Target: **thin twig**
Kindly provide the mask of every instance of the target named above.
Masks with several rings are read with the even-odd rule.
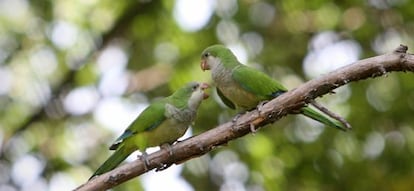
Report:
[[[327,108],[322,105],[318,103],[314,100],[310,100],[309,103],[318,109],[322,112],[331,117],[342,123],[348,130],[352,129],[351,125],[342,117],[331,111],[327,109]]]

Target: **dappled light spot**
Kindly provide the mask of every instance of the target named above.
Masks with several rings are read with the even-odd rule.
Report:
[[[248,179],[249,177],[249,170],[245,164],[239,161],[225,165],[223,170],[224,174],[224,177],[223,175],[224,182],[221,186],[223,189],[223,187],[234,188],[229,190],[239,190],[244,189],[244,185]]]
[[[149,105],[146,103],[135,103],[119,98],[111,97],[113,98],[108,98],[101,100],[94,111],[94,119],[99,123],[103,125],[103,127],[107,128],[113,131],[115,135],[121,134],[124,129]]]
[[[173,165],[167,169],[159,172],[150,171],[150,172],[143,175],[140,179],[142,180],[143,186],[145,190],[151,190],[155,191],[160,190],[171,190],[171,188],[181,188],[178,190],[183,191],[193,191],[194,189],[181,175],[183,169],[183,165]],[[159,181],[162,180],[162,183]]]
[[[245,147],[250,156],[255,159],[260,160],[267,156],[271,155],[274,151],[274,144],[270,138],[264,135],[258,134],[257,136],[253,137],[248,137],[246,141]]]
[[[248,64],[248,56],[246,50],[243,45],[239,44],[232,44],[227,47],[235,54],[239,61],[243,64]]]
[[[313,38],[310,45],[311,49],[307,54],[303,62],[303,68],[306,75],[310,78],[314,78],[316,77],[334,70],[346,65],[348,65],[358,60],[361,53],[361,49],[359,44],[352,40],[339,40],[339,38],[336,34],[328,32],[324,32],[326,33],[321,33]]]
[[[12,86],[12,79],[13,81],[12,72],[6,67],[0,67],[0,95],[4,94],[8,94],[9,91]]]
[[[216,3],[215,9],[217,15],[224,19],[228,19],[234,16],[234,14],[236,14],[238,10],[238,4],[237,0],[218,0],[214,3]]]
[[[239,39],[240,30],[236,23],[230,20],[221,20],[218,24],[216,28],[216,35],[219,39],[219,40],[225,44],[228,44],[237,43]]]
[[[28,155],[24,155],[16,160],[16,161],[13,165],[11,171],[11,176],[12,180],[23,187],[30,185],[37,181],[39,179],[44,167],[45,167],[44,161],[43,161],[36,157],[32,155],[26,154]]]
[[[402,133],[403,132],[395,130],[390,132],[389,132],[384,135],[384,137],[386,141],[386,145],[392,146],[393,150],[395,151],[399,151],[403,149],[406,145],[406,139]]]
[[[382,33],[379,33],[375,38],[375,39],[372,44],[373,51],[374,49],[377,54],[382,54],[393,51],[397,45],[399,45],[402,41],[403,43],[403,39],[402,35],[395,29],[391,28]]]
[[[383,151],[385,146],[385,142],[384,138],[381,133],[375,132],[373,132],[369,134],[363,146],[363,151],[364,157],[366,157],[370,159],[374,159],[378,157]]]
[[[370,84],[366,90],[366,98],[369,104],[378,111],[384,112],[390,109],[395,100],[399,97],[400,93],[400,88],[398,79],[394,75],[390,75],[386,78],[380,78]]]
[[[128,59],[128,56],[122,48],[116,45],[111,45],[107,47],[106,47],[100,54],[97,60],[97,64],[99,72],[104,73],[116,69],[121,69],[126,67]]]
[[[414,154],[414,128],[413,130],[412,126],[403,126],[401,129],[402,134],[403,134],[406,141],[406,143],[408,150],[411,154]]]
[[[71,47],[72,46],[76,43],[77,37],[79,32],[76,26],[72,24],[65,21],[57,21],[52,25],[50,37],[53,43],[58,47],[62,49],[66,49]]]
[[[209,166],[211,159],[209,155],[204,155],[202,156],[193,160],[188,161],[188,163],[186,163],[186,167],[190,172],[191,174],[199,177],[206,176],[209,170]]]
[[[293,116],[298,119],[294,122],[294,123],[292,128],[287,128],[286,127],[285,132],[292,142],[313,142],[317,140],[324,130],[323,124],[319,122],[309,118],[305,118],[304,116]]]
[[[200,0],[196,1],[190,0],[180,0],[176,1],[173,13],[175,19],[178,24],[184,31],[193,32],[199,30],[203,27],[209,22],[210,18],[213,13],[214,1],[206,0]]]
[[[253,25],[264,27],[268,26],[274,20],[275,14],[275,8],[274,6],[270,4],[265,2],[260,1],[255,3],[249,8],[249,18]]]
[[[363,9],[362,9],[358,7],[353,7],[348,9],[343,13],[342,20],[344,26],[349,30],[356,30],[358,29],[365,24],[366,20],[366,17],[364,12]]]
[[[248,54],[250,58],[254,58],[256,56],[260,54],[264,46],[263,38],[259,33],[253,32],[248,32],[243,34],[242,33],[241,39],[247,50]]]
[[[337,167],[342,167],[344,163],[344,160],[342,156],[338,151],[332,149],[328,151],[328,155],[329,157]]]
[[[41,47],[33,52],[30,57],[30,63],[35,73],[40,76],[45,77],[51,76],[55,71],[57,68],[57,59],[55,54],[53,50],[48,47]]]
[[[178,59],[179,55],[179,51],[178,47],[174,44],[169,42],[165,42],[163,43],[159,43],[154,50],[154,54],[157,60],[163,64],[172,64]]]
[[[271,156],[264,158],[264,160],[258,165],[260,165],[260,169],[265,178],[266,179],[270,179],[274,185],[275,187],[280,186],[281,183],[284,182],[284,178],[285,166],[282,160],[281,161],[278,157],[272,156]]]
[[[72,114],[73,115],[80,115],[85,114],[93,110],[96,105],[98,102],[99,96],[95,87],[83,87],[72,90],[66,97],[64,100],[64,104],[65,110]]]
[[[28,12],[29,8],[29,4],[28,1],[24,0],[4,0],[0,1],[0,15],[1,17],[5,17],[9,19],[13,22],[21,24],[22,23],[26,23],[24,22],[28,19],[25,17],[29,16]]]
[[[129,84],[128,77],[126,70],[126,66],[128,61],[128,56],[122,48],[116,45],[111,45],[103,50],[99,56],[97,60],[98,67],[98,71],[101,75],[98,87],[99,91],[103,96],[107,96],[122,95],[126,90]]]
[[[98,85],[98,89],[100,93],[104,96],[113,96],[122,95],[126,92],[128,87],[130,83],[127,73],[124,69],[120,68],[114,68],[113,70],[109,70],[102,75]]]
[[[49,189],[50,191],[69,190],[70,190],[77,186],[76,185],[74,178],[70,174],[64,173],[55,173],[50,179],[49,185]]]
[[[347,159],[353,161],[360,161],[362,158],[362,153],[361,149],[362,145],[359,141],[360,140],[356,139],[355,135],[338,133],[335,137],[333,137],[334,142],[334,147],[338,153],[345,157]]]
[[[210,175],[212,179],[216,185],[220,185],[223,182],[224,174],[225,173],[223,169],[228,165],[229,165],[238,161],[239,159],[238,154],[231,150],[224,150],[219,152],[212,158],[212,159],[210,163]]]

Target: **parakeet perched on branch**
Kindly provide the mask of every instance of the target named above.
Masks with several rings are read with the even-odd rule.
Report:
[[[246,110],[254,109],[260,103],[267,100],[270,100],[282,94],[288,90],[278,82],[267,75],[253,68],[244,65],[239,62],[234,54],[229,49],[222,45],[214,45],[207,48],[202,52],[201,59],[201,70],[211,70],[212,79],[217,88],[217,92],[222,101],[229,107],[233,109]],[[320,122],[328,126],[343,130],[350,128],[338,120],[332,119],[318,111],[307,106],[306,106],[301,109],[300,113],[304,115]]]
[[[133,152],[137,150],[141,151],[145,157],[145,150],[149,147],[160,146],[164,144],[172,144],[179,138],[184,135],[189,126],[193,123],[196,117],[197,110],[202,101],[208,97],[204,90],[210,86],[205,83],[200,83],[192,82],[179,89],[171,95],[149,105],[129,126],[124,132],[110,147],[110,149],[115,151],[97,170],[92,176],[91,178],[109,171],[115,168]]]

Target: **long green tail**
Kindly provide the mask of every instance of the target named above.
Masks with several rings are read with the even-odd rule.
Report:
[[[301,111],[302,111],[302,114],[306,116],[322,123],[330,127],[336,128],[343,131],[345,131],[348,129],[342,123],[336,120],[328,118],[329,117],[309,107],[303,107]]]
[[[117,166],[129,156],[134,150],[124,146],[125,145],[120,145],[114,153],[102,164],[90,178],[90,179],[94,177],[95,176],[100,175],[113,169]]]

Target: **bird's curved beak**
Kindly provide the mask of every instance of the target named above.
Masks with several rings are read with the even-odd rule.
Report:
[[[203,99],[207,99],[209,96],[204,90],[208,89],[210,86],[210,85],[206,83],[202,83],[201,82],[200,87],[203,92]]]
[[[203,71],[208,70],[210,69],[208,63],[207,65],[207,60],[206,59],[202,59],[200,64],[201,68]]]

